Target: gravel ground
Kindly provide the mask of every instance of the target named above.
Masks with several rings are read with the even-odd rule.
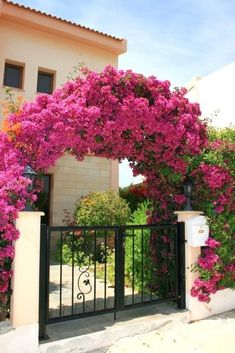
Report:
[[[170,327],[168,326],[148,333],[126,338],[120,340],[107,351],[107,353],[188,353],[235,353],[235,310],[215,316],[203,320],[188,324],[186,323],[179,323]]]

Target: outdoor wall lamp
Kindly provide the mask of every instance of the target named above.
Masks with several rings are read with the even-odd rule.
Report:
[[[191,204],[191,200],[193,185],[192,181],[187,177],[186,178],[184,182],[183,181],[184,194],[186,198],[186,205],[184,209],[186,211],[191,211],[193,210]]]
[[[23,175],[24,177],[29,179],[31,180],[31,184],[28,185],[27,191],[30,192],[32,191],[33,187],[33,183],[35,178],[37,174],[36,173],[31,167],[27,165],[24,170]],[[31,204],[31,203],[27,201],[26,204],[24,211],[33,211]]]

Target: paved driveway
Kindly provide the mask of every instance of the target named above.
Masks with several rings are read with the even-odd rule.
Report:
[[[60,273],[60,265],[55,264],[50,266],[49,306],[49,317],[57,317],[59,313],[60,295],[61,297],[61,315],[63,316],[72,314],[72,302],[73,304],[73,313],[79,314],[84,311],[89,312],[94,310],[94,302],[96,310],[102,310],[105,308],[114,308],[114,286],[103,278],[95,278],[93,269],[91,267],[87,272],[85,267],[83,268],[84,272],[81,271],[78,267],[74,267],[74,274],[71,266],[67,265],[62,265],[62,273]],[[130,304],[132,299],[132,292],[131,288],[125,287],[125,296],[126,304]],[[140,301],[140,295],[135,292],[135,301]],[[150,299],[148,294],[146,300]],[[60,279],[61,281],[61,287],[60,284]]]

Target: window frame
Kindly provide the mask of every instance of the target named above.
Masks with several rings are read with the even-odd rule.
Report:
[[[38,69],[37,80],[37,84],[36,91],[38,94],[43,93],[48,94],[52,94],[54,89],[55,73],[51,71],[44,70],[40,68]],[[46,92],[42,91],[44,92],[38,90],[39,79],[39,75],[42,75],[47,76],[51,78],[50,83],[50,93]]]
[[[19,63],[14,63],[7,61],[6,60],[4,67],[3,85],[3,86],[10,87],[14,89],[23,89],[23,81],[24,65]],[[17,86],[18,87],[7,84],[6,79],[7,81],[7,68],[11,68],[18,69],[19,71],[19,85]]]

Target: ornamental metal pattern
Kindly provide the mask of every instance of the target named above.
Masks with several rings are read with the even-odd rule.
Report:
[[[91,266],[88,265],[84,267],[78,267],[78,269],[80,273],[78,277],[77,283],[78,291],[77,298],[78,300],[82,300],[83,306],[83,310],[84,312],[85,308],[86,295],[90,294],[92,291],[92,286],[90,281],[90,277],[89,268]]]

